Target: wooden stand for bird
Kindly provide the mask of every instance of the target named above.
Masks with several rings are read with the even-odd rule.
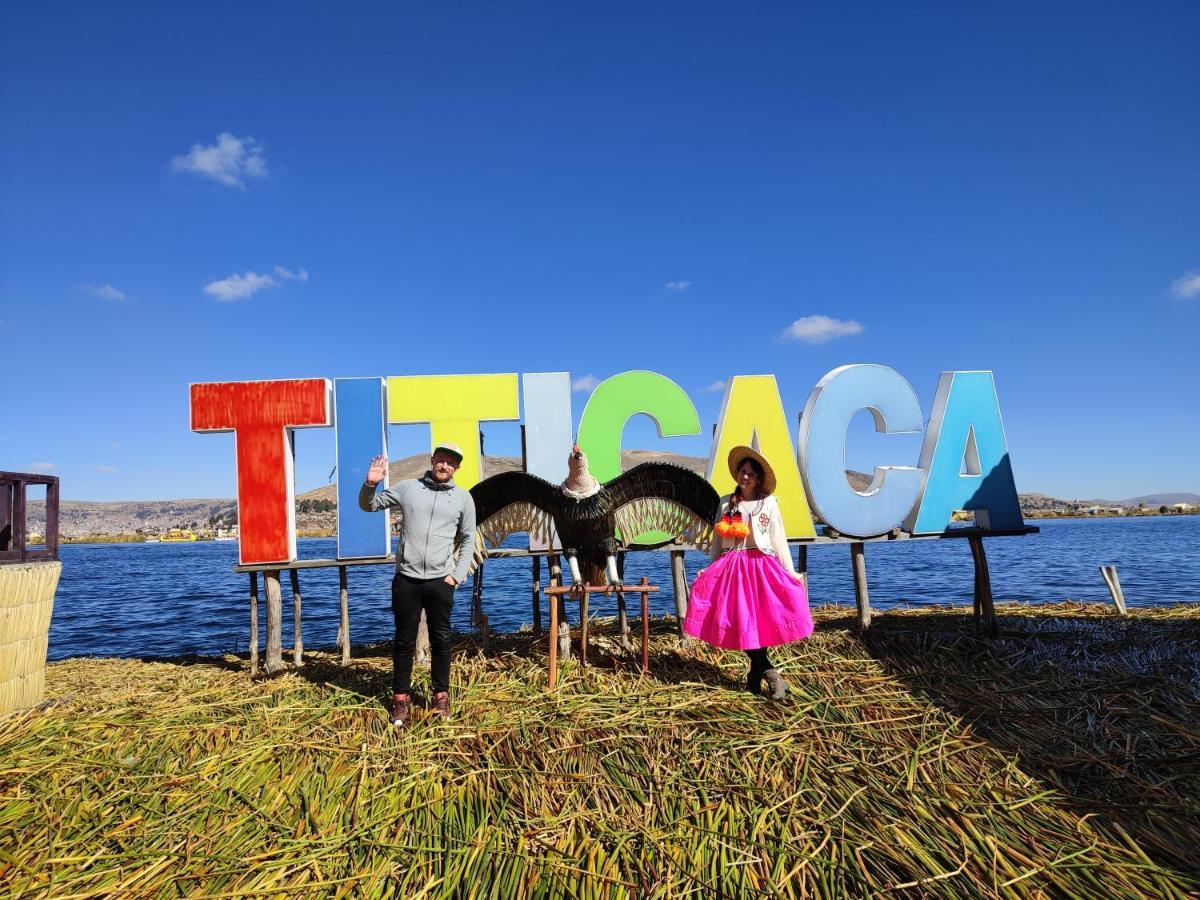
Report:
[[[617,562],[623,539],[660,531],[681,543],[691,543],[699,549],[707,549],[720,499],[713,488],[701,476],[678,465],[656,462],[643,463],[602,484],[590,474],[586,456],[576,444],[567,459],[568,476],[559,486],[525,472],[499,472],[471,488],[477,519],[475,566],[482,565],[488,544],[496,548],[512,533],[526,532],[537,541],[548,544],[556,533],[570,568],[573,592],[579,596],[585,645],[589,612],[585,584],[602,591],[609,585],[617,588],[620,645],[629,648],[628,619],[624,593],[620,592],[623,576],[623,561]],[[553,597],[552,620],[562,657],[570,657],[570,635],[563,594],[552,589],[562,586],[561,569],[547,594]]]

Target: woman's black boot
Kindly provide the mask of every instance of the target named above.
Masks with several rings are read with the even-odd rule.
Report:
[[[746,690],[755,695],[762,695],[762,679],[767,666],[764,655],[760,649],[755,651],[747,651],[750,661],[750,670],[747,679]]]

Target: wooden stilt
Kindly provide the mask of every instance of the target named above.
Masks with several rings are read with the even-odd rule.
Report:
[[[350,646],[351,648],[348,604],[348,575],[346,566],[339,566],[339,605],[340,619],[338,641],[341,651],[341,664],[345,666],[350,664]]]
[[[531,559],[532,583],[532,606],[533,632],[535,636],[542,636],[541,611],[541,584],[540,580],[541,574],[541,558],[534,555]]]
[[[296,667],[301,667],[303,663],[302,614],[302,602],[299,582],[298,569],[289,569],[291,588],[293,597],[294,629],[293,662]]]
[[[431,647],[429,637],[426,613],[422,610],[419,622],[417,637],[414,652],[414,662],[423,665],[428,665],[431,661]]]
[[[548,674],[548,685],[551,690],[556,686],[557,680],[558,658],[558,622],[560,606],[559,598],[553,597],[550,606],[550,632],[548,638],[549,649]]]
[[[250,584],[250,636],[249,643],[250,671],[251,677],[256,677],[258,673],[259,661],[259,610],[258,578],[256,572],[249,572]]]
[[[859,632],[865,632],[871,627],[871,612],[869,602],[864,546],[863,542],[852,542],[851,549]]]
[[[649,592],[641,591],[641,619],[642,641],[641,656],[643,673],[648,673],[649,667]],[[649,583],[648,577],[643,577],[639,584],[645,588]]]
[[[992,594],[989,571],[981,535],[971,534],[968,538],[972,553],[975,573],[975,598],[977,606],[982,612],[985,627],[989,636],[994,637],[998,635],[998,627]]]
[[[1128,615],[1125,598],[1120,584],[1116,566],[1100,566],[1100,571],[1110,592],[1110,594],[1119,614],[1123,616]]]
[[[481,561],[476,571],[473,576],[472,591],[472,624],[479,628],[481,623],[481,618],[483,614],[483,595],[485,563]]]
[[[282,601],[279,570],[268,570],[263,573],[264,590],[266,599],[266,647],[264,665],[265,672],[271,675],[283,670],[281,635]]]
[[[672,580],[677,621],[676,626],[678,633],[683,636],[683,624],[687,614],[689,599],[689,590],[685,566],[684,551],[678,550],[672,550],[670,556],[671,562]]]
[[[480,619],[481,645],[481,649],[482,655],[486,657],[489,653],[490,634],[487,614],[481,614]]]
[[[623,592],[617,592],[618,608],[618,641],[623,650],[630,649],[628,617],[626,596]],[[623,584],[625,564],[625,551],[618,551],[616,561],[618,577]]]
[[[796,570],[800,577],[807,591],[808,585],[808,548],[807,544],[801,544],[797,546],[797,557]]]

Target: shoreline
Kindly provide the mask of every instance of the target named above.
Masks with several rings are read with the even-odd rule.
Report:
[[[388,727],[384,709],[390,666],[387,644],[358,648],[348,669],[327,652],[308,652],[304,668],[254,682],[237,655],[157,660],[74,658],[47,666],[47,704],[0,722],[0,793],[9,812],[0,823],[0,841],[14,850],[0,877],[13,893],[187,892],[412,894],[424,887],[444,895],[490,885],[505,895],[721,893],[728,896],[862,895],[905,890],[959,894],[1089,893],[1101,882],[1112,895],[1181,895],[1200,889],[1193,853],[1200,836],[1200,606],[1136,609],[1123,619],[1101,604],[998,605],[1002,635],[993,641],[976,636],[968,609],[889,610],[862,640],[851,631],[852,611],[817,607],[815,636],[774,654],[793,689],[792,700],[777,705],[740,691],[745,655],[678,640],[669,621],[654,620],[651,673],[641,678],[633,655],[618,651],[601,624],[588,669],[567,663],[556,691],[546,691],[545,645],[528,634],[494,635],[486,658],[472,636],[456,636],[453,695],[456,720],[440,726],[423,719],[405,734]],[[53,802],[55,826],[47,830],[43,800],[70,790],[71,802]],[[419,667],[418,694],[428,686]]]
[[[1103,513],[1080,515],[1065,515],[1032,513],[1024,514],[1024,520],[1051,520],[1085,521],[1099,519],[1190,518],[1200,516],[1200,512],[1167,513],[1151,512],[1136,512],[1125,514]],[[83,538],[77,537],[66,538],[60,536],[60,545],[163,543],[161,541],[129,540],[119,540],[120,535],[97,535]],[[297,532],[297,539],[334,539],[337,535],[336,530],[303,530]],[[213,543],[217,542],[215,538],[200,537],[195,541],[174,542],[168,541],[167,544]]]

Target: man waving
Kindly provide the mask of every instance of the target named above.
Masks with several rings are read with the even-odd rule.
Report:
[[[476,526],[474,502],[469,491],[457,487],[452,479],[462,460],[462,450],[453,443],[441,443],[433,451],[430,467],[420,478],[403,481],[376,494],[376,488],[387,472],[388,462],[386,454],[373,458],[359,497],[359,506],[367,513],[399,506],[402,514],[400,538],[396,553],[397,571],[392,583],[392,606],[395,623],[391,724],[400,727],[408,724],[411,708],[411,678],[414,651],[422,609],[426,615],[430,641],[432,706],[434,714],[448,720],[451,631],[450,624],[454,590],[465,579],[470,565]]]

